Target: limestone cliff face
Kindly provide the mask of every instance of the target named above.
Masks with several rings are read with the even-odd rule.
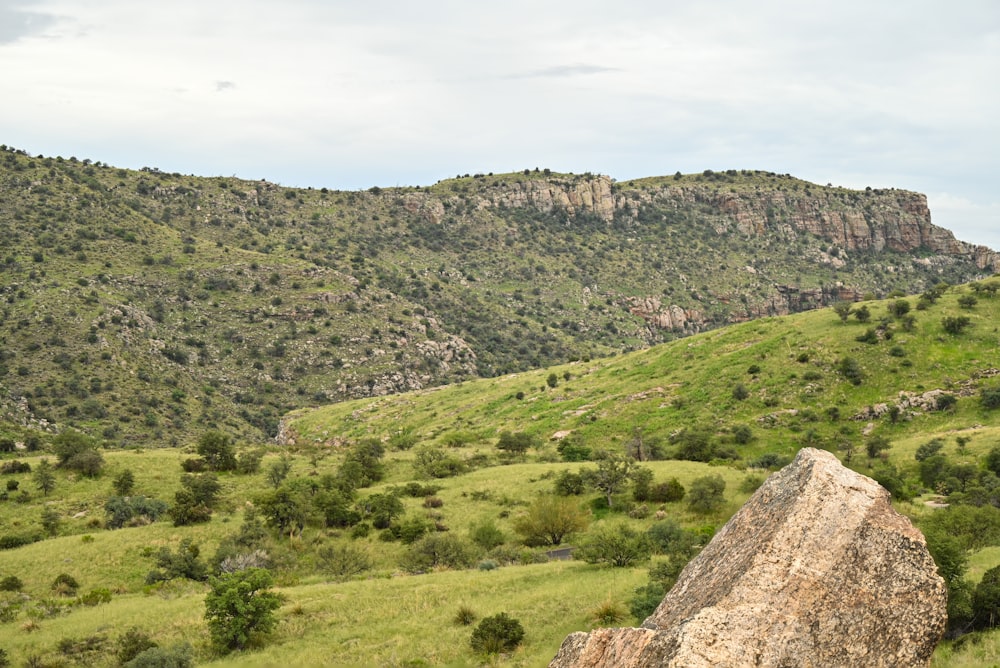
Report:
[[[946,590],[920,532],[890,506],[888,493],[872,480],[844,468],[832,454],[808,448],[801,451],[793,463],[770,478],[688,566],[655,612],[637,629],[605,629],[569,635],[550,666],[554,668],[652,666],[926,666],[946,623]]]

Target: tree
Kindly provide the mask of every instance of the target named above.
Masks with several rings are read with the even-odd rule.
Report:
[[[118,474],[113,481],[112,485],[116,495],[124,497],[130,495],[134,488],[135,482],[134,475],[130,469],[125,469]]]
[[[48,459],[43,458],[36,468],[33,474],[34,483],[39,490],[46,496],[55,488],[56,481],[54,473]]]
[[[58,461],[57,466],[77,471],[88,477],[95,477],[100,474],[103,463],[103,458],[97,450],[98,442],[94,439],[80,432],[69,430],[65,430],[54,439],[52,445]]]
[[[976,585],[972,597],[972,610],[974,618],[974,624],[977,628],[984,629],[991,628],[1000,625],[1000,565],[984,572],[981,582]]]
[[[207,431],[199,438],[196,448],[198,453],[206,462],[211,469],[217,471],[228,471],[235,470],[237,463],[231,439],[228,435],[218,431]]]
[[[964,309],[971,309],[975,307],[978,301],[976,297],[972,295],[962,295],[957,300],[960,307]]]
[[[549,388],[555,388],[558,384],[558,376],[554,373],[550,373],[547,378],[546,382]]]
[[[256,505],[269,524],[278,529],[279,533],[287,533],[290,538],[302,531],[310,519],[311,507],[309,498],[305,495],[304,490],[287,485],[283,485],[277,489],[266,492],[257,498]]]
[[[272,630],[276,623],[274,613],[281,605],[281,598],[269,589],[273,582],[270,572],[258,567],[221,575],[210,579],[211,590],[205,597],[205,614],[213,644],[224,653],[244,649],[256,639]]]
[[[524,432],[514,432],[505,431],[500,434],[496,447],[500,450],[514,456],[523,456],[529,448],[536,445],[536,439],[530,435]]]
[[[947,316],[942,319],[942,328],[948,333],[954,335],[959,335],[972,324],[970,318],[966,316]]]
[[[724,494],[726,483],[720,475],[698,477],[692,482],[686,496],[688,507],[695,512],[705,514],[718,510],[725,502]]]
[[[871,314],[869,309],[867,305],[863,305],[855,310],[853,314],[858,321],[862,323],[866,323],[870,320]]]
[[[845,324],[852,311],[853,305],[850,301],[841,300],[834,303],[832,308],[844,324]]]
[[[709,462],[715,455],[715,448],[711,441],[712,435],[706,428],[685,428],[676,434],[671,436],[670,440],[677,446],[675,457],[683,460]]]
[[[891,444],[888,439],[883,436],[875,435],[868,438],[865,445],[866,451],[870,459],[874,459],[879,456],[880,453],[891,448]]]
[[[471,566],[474,561],[474,553],[472,547],[463,539],[449,533],[432,533],[419,539],[411,545],[401,561],[402,568],[411,573],[425,573],[439,567],[454,568],[465,568]]]
[[[588,516],[580,507],[577,501],[570,497],[560,497],[552,495],[540,495],[528,508],[526,513],[515,518],[513,523],[515,531],[530,545],[560,545],[567,536],[585,529],[588,523]]]
[[[604,454],[598,461],[597,470],[588,470],[587,475],[592,485],[598,490],[604,494],[608,507],[612,508],[612,496],[623,489],[628,482],[634,466],[634,460],[624,455],[610,452]]]
[[[41,523],[44,531],[50,536],[55,536],[58,532],[61,521],[60,514],[54,508],[47,506],[42,510]]]
[[[864,375],[859,364],[854,358],[848,357],[844,357],[838,361],[837,366],[838,372],[854,385],[857,386],[863,383]]]
[[[648,536],[623,523],[619,523],[613,526],[603,526],[587,534],[575,552],[575,556],[591,564],[608,564],[615,567],[627,567],[649,558],[652,549]]]
[[[889,313],[898,319],[906,315],[910,310],[910,303],[905,299],[899,299],[888,304],[888,309]]]
[[[275,488],[279,487],[291,471],[291,460],[287,456],[283,456],[277,462],[273,462],[269,467],[267,471],[267,478],[269,483]]]

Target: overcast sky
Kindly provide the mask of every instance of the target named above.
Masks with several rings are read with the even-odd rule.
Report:
[[[347,189],[401,185],[426,185],[457,174],[548,167],[559,172],[602,172],[619,180],[708,169],[762,169],[848,187],[898,187],[928,194],[934,222],[953,230],[958,238],[1000,249],[1000,3],[996,0],[844,0],[816,3],[787,0],[667,0],[571,1],[371,0],[174,0],[158,4],[127,0],[0,0],[0,142],[41,155],[88,158],[127,168],[156,167],[170,172],[262,178],[289,186]]]

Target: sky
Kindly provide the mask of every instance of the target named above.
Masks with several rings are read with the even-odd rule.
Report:
[[[287,186],[344,189],[431,184],[462,173],[506,172],[538,167],[565,172],[606,174],[618,180],[712,169],[761,169],[846,187],[899,188],[927,193],[934,223],[951,229],[959,239],[1000,249],[1000,3],[995,0],[845,0],[817,3],[794,0],[617,0],[512,0],[484,3],[461,0],[197,0],[145,3],[128,0],[0,0],[0,142],[36,155],[88,158],[124,168],[152,167],[187,174],[265,179]]]

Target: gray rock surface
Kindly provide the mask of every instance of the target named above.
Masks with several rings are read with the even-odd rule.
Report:
[[[690,668],[702,666],[926,666],[946,624],[946,590],[920,532],[891,506],[888,493],[874,481],[843,467],[833,454],[809,448],[801,450],[794,462],[769,478],[683,572],[655,612],[637,629],[603,629],[568,636],[549,668],[587,667],[670,666]]]

